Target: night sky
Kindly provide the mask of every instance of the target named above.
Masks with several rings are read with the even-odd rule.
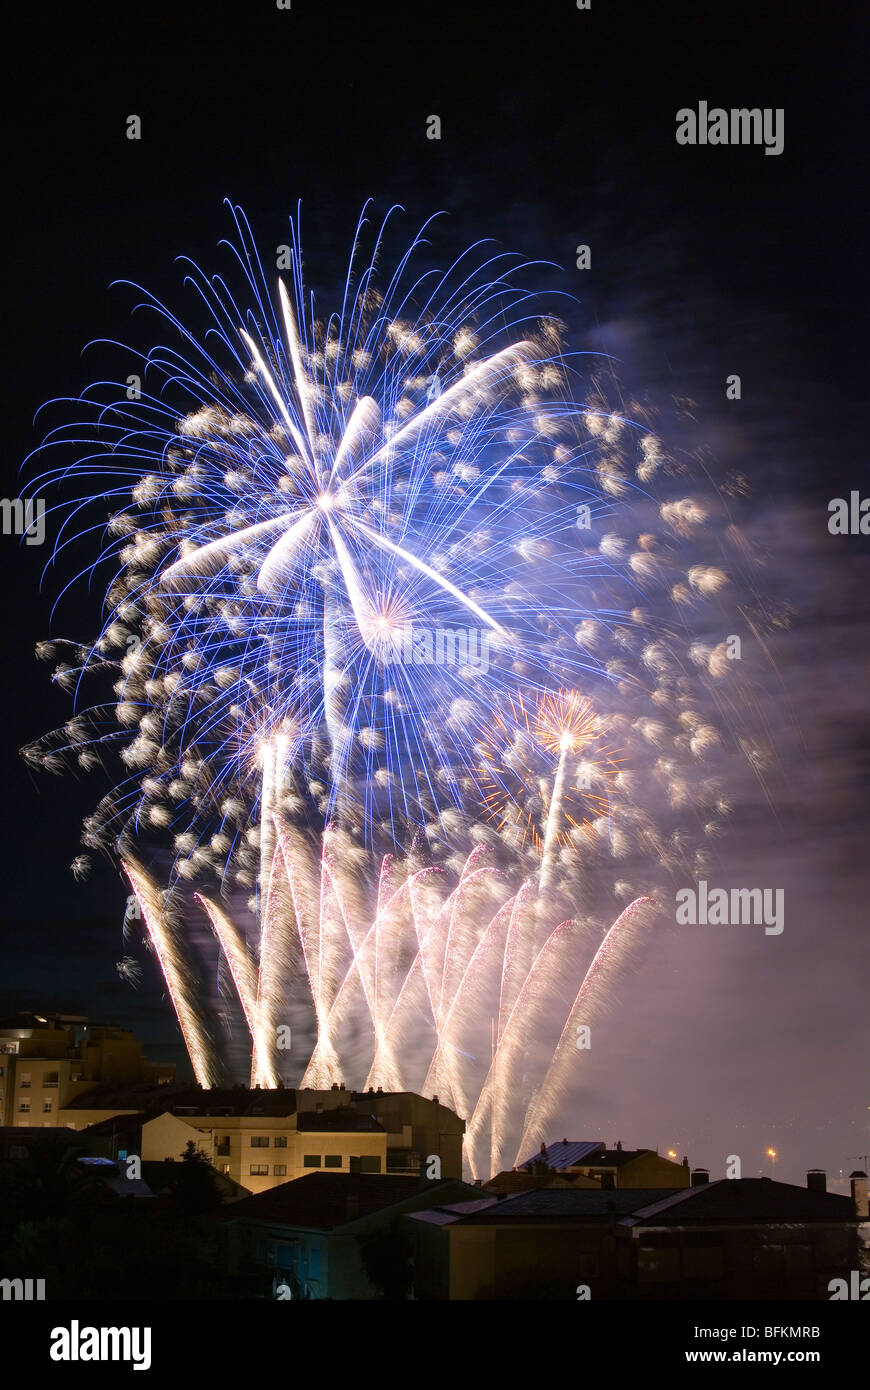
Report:
[[[719,845],[715,882],[784,887],[786,931],[664,928],[622,986],[604,1048],[592,1056],[581,1095],[552,1136],[674,1148],[721,1176],[727,1154],[741,1154],[744,1177],[758,1174],[770,1145],[780,1153],[776,1176],[799,1182],[810,1165],[848,1174],[870,1145],[866,803],[870,537],[828,535],[827,500],[869,487],[866,466],[867,276],[862,89],[868,53],[857,4],[693,5],[594,0],[589,13],[564,0],[523,5],[359,4],[295,0],[288,12],[257,3],[36,8],[8,32],[5,312],[7,350],[3,496],[23,493],[18,467],[42,437],[33,413],[51,397],[77,394],[97,373],[83,348],[91,339],[128,337],[130,297],[109,284],[124,276],[177,301],[182,253],[211,269],[230,226],[222,198],[241,203],[263,245],[279,243],[301,198],[307,256],[315,277],[341,267],[363,201],[404,205],[409,233],[434,210],[447,211],[439,247],[449,253],[482,236],[564,268],[552,281],[579,298],[570,323],[580,345],[617,354],[629,380],[658,398],[692,397],[704,447],[747,472],[754,487],[749,539],[765,556],[770,589],[792,613],[764,694],[778,759],[764,790],[751,778],[735,788],[731,833]],[[70,716],[70,701],[34,656],[34,642],[53,633],[89,637],[100,620],[100,592],[80,583],[50,621],[51,602],[73,569],[42,575],[50,546],[28,548],[0,537],[5,620],[2,758],[5,860],[0,907],[0,1011],[66,1009],[136,1028],[155,1057],[185,1059],[153,962],[136,993],[116,977],[126,889],[107,864],[82,885],[69,876],[83,818],[105,788],[95,780],[29,773],[17,749]],[[675,111],[699,103],[785,109],[785,149],[677,146]],[[742,375],[743,400],[726,403],[723,382],[731,371]],[[575,246],[592,246],[592,271],[574,270]],[[143,118],[143,140],[124,139],[129,113]],[[441,115],[442,140],[425,139],[429,114]]]

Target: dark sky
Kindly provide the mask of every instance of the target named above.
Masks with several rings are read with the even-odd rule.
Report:
[[[782,938],[664,935],[624,988],[610,1054],[595,1058],[584,1097],[563,1118],[569,1137],[677,1147],[718,1174],[730,1152],[754,1175],[769,1144],[781,1151],[780,1175],[798,1181],[807,1165],[848,1172],[870,1143],[866,810],[869,539],[827,536],[826,500],[867,484],[865,434],[867,292],[865,154],[867,37],[857,4],[688,4],[595,0],[589,13],[564,0],[523,5],[395,4],[294,0],[290,11],[256,3],[38,6],[7,29],[5,326],[7,347],[3,496],[19,493],[18,466],[41,437],[32,415],[50,397],[77,393],[93,375],[80,350],[95,337],[125,339],[129,302],[110,282],[126,276],[171,297],[180,281],[179,253],[210,266],[229,227],[223,197],[240,202],[265,245],[276,244],[301,198],[308,257],[320,267],[342,264],[359,209],[368,196],[407,207],[409,230],[437,208],[449,211],[444,243],[458,249],[481,235],[571,270],[578,242],[593,246],[593,271],[569,280],[584,343],[620,352],[630,376],[654,392],[695,398],[708,447],[744,459],[757,491],[751,539],[769,554],[771,586],[789,597],[797,616],[770,687],[768,717],[781,726],[774,806],[745,791],[722,862],[722,880],[784,884],[791,915]],[[153,970],[135,994],[115,978],[125,891],[107,866],[81,886],[67,872],[95,786],[28,774],[17,748],[69,716],[69,703],[33,656],[34,642],[52,631],[88,636],[99,621],[99,594],[81,586],[49,625],[57,574],[40,583],[46,552],[0,538],[5,617],[2,757],[5,867],[0,904],[0,1009],[66,1007],[135,1025],[158,1055],[173,1055],[176,1031]],[[681,148],[674,140],[676,110],[699,103],[785,109],[785,152],[773,158],[758,148]],[[735,370],[745,383],[739,415],[726,413],[722,383]],[[123,138],[129,113],[143,118],[141,143]],[[442,140],[426,140],[426,117],[441,115]]]

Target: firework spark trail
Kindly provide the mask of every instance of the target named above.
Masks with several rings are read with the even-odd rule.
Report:
[[[594,628],[625,640],[640,587],[668,582],[662,547],[646,556],[602,529],[618,495],[648,508],[648,477],[664,471],[643,430],[591,403],[578,406],[566,395],[571,369],[553,318],[532,319],[528,292],[511,286],[503,256],[429,280],[425,308],[406,320],[416,287],[402,280],[411,262],[405,255],[383,299],[374,296],[375,254],[354,292],[349,275],[341,315],[320,328],[303,287],[298,235],[293,228],[292,289],[276,276],[277,306],[236,209],[251,311],[242,314],[224,281],[191,274],[229,358],[225,368],[164,305],[149,303],[181,337],[188,357],[161,347],[147,355],[148,366],[199,406],[180,417],[161,395],[122,400],[99,412],[98,453],[82,462],[82,478],[113,472],[117,483],[98,497],[122,498],[133,473],[132,508],[111,517],[107,550],[121,563],[108,595],[109,618],[102,634],[64,674],[80,680],[124,647],[115,733],[86,729],[61,746],[87,759],[86,744],[135,736],[121,754],[133,775],[90,835],[173,826],[182,876],[230,872],[243,884],[250,874],[239,817],[215,836],[207,822],[229,800],[251,815],[251,754],[291,719],[301,726],[286,757],[305,782],[324,780],[317,808],[323,819],[360,814],[366,835],[393,823],[398,844],[421,820],[459,803],[474,816],[479,783],[475,742],[494,711],[509,722],[518,662],[530,700],[552,692],[554,671],[612,686],[615,674]],[[418,667],[392,658],[384,635],[398,619],[450,629],[472,620],[493,637],[486,683],[467,666]],[[668,525],[691,539],[710,509],[680,500],[661,512]],[[728,578],[696,563],[679,596],[718,595]],[[625,581],[606,603],[584,580],[586,573]],[[633,443],[645,446],[634,480],[618,452]],[[513,319],[524,336],[503,347],[494,328]],[[556,871],[553,833],[545,846],[544,889]],[[115,415],[124,420],[109,451],[101,442]],[[259,820],[269,827],[270,786],[264,785]],[[46,449],[67,442],[63,429],[49,436]],[[588,511],[590,548],[576,517]],[[135,785],[139,768],[150,768],[146,790]],[[62,754],[56,747],[40,754],[47,767]],[[47,475],[67,486],[71,469]],[[636,545],[659,545],[654,534],[643,534]],[[322,764],[321,731],[332,751]],[[442,387],[432,399],[433,367]],[[260,853],[269,860],[269,829]],[[230,848],[205,847],[202,836]]]
[[[395,1037],[389,1049],[392,1057],[398,1057],[404,1031],[403,1014],[419,1023],[423,1004],[428,1005],[431,1026],[437,1037],[436,1020],[440,1011],[440,971],[438,959],[433,959],[433,945],[438,939],[438,922],[449,914],[452,899],[433,901],[431,895],[422,895],[421,884],[443,877],[440,869],[428,867],[412,875],[407,881],[407,886],[415,953],[406,971],[392,984],[393,999],[388,1013],[385,1008],[380,1012],[382,1033],[385,1038]],[[376,1055],[366,1079],[365,1086],[388,1086],[383,1067]],[[414,1040],[415,1052],[419,1052],[420,1041],[419,1036]],[[373,928],[376,933],[381,916],[381,912]],[[398,905],[398,892],[393,900]]]
[[[278,822],[273,880],[284,867],[294,906],[293,919],[308,977],[316,1037],[301,1084],[325,1088],[346,1074],[347,1023],[362,1004],[372,1040],[372,1062],[363,1084],[395,1090],[434,1088],[468,1119],[468,1159],[473,1176],[503,1165],[510,1136],[523,1109],[529,1064],[529,1037],[546,1034],[578,939],[574,922],[561,922],[531,954],[518,924],[538,921],[536,884],[528,883],[511,897],[503,876],[482,863],[479,850],[468,857],[456,886],[444,896],[443,874],[430,866],[397,878],[398,866],[393,861],[382,863],[374,920],[361,922],[350,879],[346,883],[328,843],[319,862],[319,882],[305,902],[301,885],[316,881],[310,849]],[[601,943],[586,974],[526,1120],[521,1150],[531,1129],[547,1120],[563,1089],[566,1043],[581,1008],[587,1021],[627,956],[632,936],[626,929],[647,899],[641,899],[622,912]],[[270,1038],[257,1032],[265,1016],[272,1022],[284,998],[285,978],[278,968],[267,976],[269,996],[255,1000],[253,1042],[260,1076],[271,1077],[277,1059]],[[245,1016],[251,1018],[252,971],[243,945],[212,905],[203,900],[240,991]],[[502,1002],[489,1060],[483,1063],[480,1048],[487,1019],[480,1006],[500,980]],[[423,1063],[419,1049],[427,1031],[431,1034],[428,1063]],[[269,911],[280,898],[273,882]],[[288,945],[285,939],[279,954],[285,965]],[[421,1007],[426,1004],[426,1022],[421,1032]],[[517,945],[526,946],[519,961]]]
[[[254,1085],[261,1084],[259,1078],[268,1074],[268,1058],[260,1055],[260,1031],[258,1023],[258,975],[256,966],[243,936],[225,912],[216,904],[203,894],[194,894],[195,901],[199,902],[207,913],[219,945],[229,969],[231,978],[236,989],[252,1041],[252,1064],[251,1071]]]
[[[436,1017],[438,1043],[422,1088],[451,1096],[458,1113],[467,1113],[469,1106],[468,1096],[462,1081],[458,1052],[462,1050],[449,1034],[454,1013],[459,1011],[474,955],[480,943],[480,923],[481,896],[474,890],[496,886],[490,881],[504,878],[489,866],[478,868],[477,861],[483,851],[482,847],[472,853],[465,865],[460,882],[452,895],[452,909],[447,917],[443,953],[439,943],[439,954],[442,964],[438,990],[439,1007]]]
[[[466,1130],[469,1151],[467,1157],[474,1177],[483,1170],[477,1155],[477,1146],[480,1141],[486,1156],[494,1155],[495,1171],[503,1167],[507,1137],[504,1111],[494,1108],[494,1091],[496,1078],[502,1086],[507,1086],[510,1096],[516,1095],[519,1065],[527,1051],[529,1034],[534,1035],[552,1007],[552,989],[565,963],[558,953],[564,938],[572,933],[576,924],[567,920],[551,931],[533,962],[518,994],[516,1003],[507,1020]],[[490,1124],[490,1142],[486,1146],[484,1127],[488,1117]]]
[[[159,892],[146,873],[128,860],[122,866],[139,903],[179,1024],[197,1081],[204,1088],[215,1084],[216,1075],[213,1049],[193,999],[194,984],[187,976],[165,916]]]
[[[481,994],[486,998],[486,990],[479,991],[479,981],[489,982],[498,969],[494,952],[498,942],[505,934],[512,907],[509,901],[498,910],[478,940],[438,1030],[438,1042],[423,1085],[423,1091],[434,1089],[452,1096],[458,1114],[470,1113],[474,1103],[470,1092],[473,1081],[463,1082],[459,1066],[451,1068],[449,1064],[453,1053],[462,1054],[462,1027],[468,1021],[462,1010],[468,1008],[470,1017],[479,1012]],[[443,1083],[440,1078],[442,1059],[445,1052],[447,1060]],[[492,1066],[498,1046],[493,1038]]]
[[[76,448],[79,457],[33,483],[63,488],[54,560],[111,514],[98,563],[111,560],[104,625],[95,642],[61,638],[38,646],[78,705],[70,722],[23,752],[30,766],[124,769],[84,825],[84,845],[121,857],[150,903],[146,923],[198,1077],[216,1075],[217,1058],[198,1018],[192,983],[146,862],[161,863],[177,911],[197,900],[209,918],[252,1035],[252,1082],[275,1086],[287,1065],[275,1033],[304,988],[315,1036],[303,1083],[321,1085],[367,1070],[370,1085],[432,1085],[468,1112],[475,1168],[502,1161],[562,984],[575,981],[577,940],[564,911],[597,932],[627,900],[586,973],[565,1030],[583,1009],[602,1008],[619,962],[627,959],[641,899],[662,874],[701,875],[729,813],[724,772],[736,754],[766,786],[770,760],[766,736],[741,727],[747,711],[764,716],[743,662],[729,662],[723,634],[748,628],[763,652],[773,619],[756,591],[744,598],[754,559],[737,525],[742,480],[690,479],[685,454],[665,443],[646,404],[609,410],[606,389],[564,345],[564,325],[536,308],[512,258],[472,248],[443,273],[416,269],[422,232],[384,280],[387,218],[365,254],[362,215],[337,310],[318,316],[303,282],[301,239],[292,221],[289,277],[268,279],[241,211],[234,209],[243,293],[193,267],[188,278],[213,322],[200,338],[152,296],[147,301],[182,343],[145,352],[142,377],[157,388],[132,402],[123,384],[95,386],[80,399],[95,422],[51,431],[44,449]],[[524,1123],[537,1134],[568,1080],[568,1034],[564,1031]],[[86,677],[115,674],[113,697],[82,709]],[[372,916],[359,883],[388,846],[403,857],[383,859]],[[451,636],[451,660],[438,658],[433,633]]]
[[[643,906],[656,906],[649,897],[639,897],[626,907],[613,924],[602,941],[583,979],[547,1071],[529,1109],[514,1164],[523,1161],[520,1155],[545,1138],[555,1107],[562,1095],[570,1073],[577,1065],[576,1037],[579,1024],[591,1025],[597,1012],[603,1007],[602,993],[611,973],[621,965],[620,957],[630,946],[630,934],[624,930],[625,924],[638,917]]]
[[[545,833],[543,842],[539,883],[539,892],[541,899],[546,898],[554,877],[555,867],[555,851],[558,843],[559,827],[562,815],[567,759],[572,748],[568,737],[563,740],[548,807]]]

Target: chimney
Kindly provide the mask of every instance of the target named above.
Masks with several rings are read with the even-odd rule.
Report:
[[[618,1140],[615,1145],[615,1149],[618,1153],[622,1151],[622,1143]]]
[[[568,1143],[567,1138],[563,1138],[562,1143],[566,1147]]]
[[[815,1169],[807,1171],[807,1186],[808,1190],[822,1193],[826,1193],[826,1174],[825,1170]]]
[[[866,1221],[870,1218],[870,1205],[868,1205],[868,1176],[863,1170],[855,1170],[850,1175],[851,1194],[856,1214],[859,1220]]]
[[[432,1103],[436,1104],[436,1105],[440,1103],[438,1094],[434,1094],[432,1097]]]
[[[542,1142],[541,1146],[540,1151],[541,1156],[546,1156],[546,1145]]]
[[[697,1168],[691,1171],[691,1187],[698,1187],[709,1183],[709,1170],[705,1168]]]

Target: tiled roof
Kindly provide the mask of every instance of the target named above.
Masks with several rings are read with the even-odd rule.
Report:
[[[93,1110],[118,1108],[146,1112],[152,1117],[167,1111],[174,1113],[187,1110],[192,1119],[194,1115],[247,1115],[282,1116],[296,1113],[296,1091],[291,1088],[270,1090],[251,1089],[243,1087],[204,1089],[184,1083],[162,1085],[152,1084],[109,1083],[98,1084],[71,1100],[67,1108]]]
[[[176,1084],[159,1085],[155,1083],[132,1084],[128,1082],[95,1083],[86,1091],[69,1100],[64,1108],[70,1110],[101,1110],[118,1109],[134,1111],[146,1110],[154,1114],[154,1106],[159,1104],[160,1108],[165,1109],[189,1090],[189,1086]]]
[[[652,1153],[647,1149],[629,1150],[621,1149],[606,1149],[596,1152],[589,1162],[601,1167],[620,1167],[642,1155]],[[667,1162],[673,1162],[673,1160],[666,1159]]]
[[[81,1134],[64,1127],[0,1126],[0,1144],[23,1144],[27,1145],[51,1142],[83,1147]]]
[[[140,1111],[122,1115],[110,1117],[87,1126],[79,1132],[84,1136],[94,1136],[111,1135],[123,1130],[124,1132],[141,1127],[142,1123],[148,1119],[148,1111]]]
[[[577,1221],[599,1221],[630,1214],[640,1205],[648,1206],[670,1195],[670,1189],[560,1189],[540,1188],[530,1192],[522,1192],[489,1201],[477,1210],[454,1216],[453,1221],[471,1224],[497,1224],[509,1220],[542,1220],[563,1223]]]
[[[302,1112],[297,1115],[297,1131],[302,1132],[385,1132],[384,1128],[373,1116],[350,1109],[334,1109],[321,1112]]]
[[[466,1202],[446,1204],[438,1207],[427,1209],[409,1214],[409,1219],[418,1220],[426,1224],[439,1225],[449,1225],[454,1224],[462,1218],[484,1210],[498,1202],[498,1197],[490,1197]]]
[[[537,1173],[531,1170],[515,1171],[505,1170],[483,1184],[483,1190],[490,1193],[515,1193],[556,1186],[568,1186],[578,1189],[589,1189],[601,1190],[599,1180],[566,1170],[555,1170],[548,1174]]]
[[[849,1197],[825,1192],[817,1192],[805,1187],[782,1183],[765,1178],[722,1179],[667,1195],[662,1201],[637,1207],[624,1224],[679,1225],[726,1222],[847,1222],[855,1220],[853,1203]]]
[[[538,1152],[517,1166],[522,1169],[529,1168],[535,1163],[544,1161],[551,1168],[566,1168],[583,1162],[593,1161],[588,1157],[593,1153],[598,1160],[598,1151],[604,1151],[604,1144],[600,1141],[571,1141],[563,1140],[545,1147],[545,1153]]]
[[[438,1193],[445,1195],[445,1186],[451,1194],[459,1195],[463,1189],[472,1195],[476,1190],[453,1179],[440,1182],[393,1174],[361,1174],[316,1172],[285,1183],[242,1200],[215,1215],[222,1220],[248,1220],[308,1229],[329,1230],[409,1200],[423,1193],[431,1193],[436,1202]]]

